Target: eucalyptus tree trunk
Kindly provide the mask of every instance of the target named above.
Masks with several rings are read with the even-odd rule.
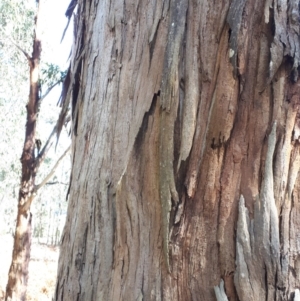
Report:
[[[237,300],[299,300],[300,270],[299,218],[300,214],[299,143],[300,131],[298,66],[300,59],[298,2],[290,0],[277,1],[267,0],[197,1],[185,0],[131,1],[88,1],[78,0],[71,74],[70,94],[73,107],[73,163],[67,219],[62,240],[55,300]]]
[[[31,225],[32,215],[30,211],[31,204],[36,194],[35,183],[36,172],[38,167],[38,158],[35,158],[36,136],[36,126],[38,110],[40,100],[39,75],[39,68],[41,52],[41,41],[39,33],[39,20],[37,15],[35,22],[35,32],[33,42],[33,49],[31,57],[21,49],[28,61],[29,65],[30,81],[30,85],[28,102],[26,106],[27,115],[26,120],[25,139],[21,159],[22,168],[21,180],[18,199],[18,206],[13,248],[12,256],[12,260],[9,271],[5,300],[25,300],[28,280],[28,268],[30,259],[31,239]]]
[[[36,139],[36,128],[39,109],[41,102],[48,94],[61,80],[49,87],[45,94],[41,96],[41,89],[39,75],[40,61],[42,48],[41,45],[41,30],[39,13],[42,0],[37,2],[37,12],[35,18],[35,27],[32,48],[32,54],[30,55],[19,46],[14,44],[26,56],[29,66],[29,95],[26,107],[26,118],[25,139],[21,159],[22,168],[21,173],[21,179],[18,200],[18,206],[12,256],[12,260],[9,271],[6,289],[5,301],[21,301],[26,300],[26,295],[28,279],[28,270],[30,258],[31,240],[32,235],[31,228],[32,215],[30,210],[32,202],[38,190],[46,184],[53,175],[59,164],[69,151],[70,147],[62,154],[43,181],[37,185],[35,182],[36,175],[40,167],[53,143],[55,134],[59,135],[62,127],[65,121],[65,115],[61,114],[48,139],[41,150],[41,140]]]

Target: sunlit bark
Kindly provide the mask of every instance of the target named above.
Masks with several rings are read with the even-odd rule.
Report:
[[[298,300],[300,248],[297,235],[300,229],[299,207],[299,82],[297,76],[299,60],[299,5],[291,0],[278,2],[257,0],[209,1],[91,1],[78,1],[78,12],[71,70],[71,98],[73,107],[73,164],[67,220],[62,240],[55,300],[219,300]]]
[[[30,210],[31,203],[35,194],[35,180],[36,174],[35,145],[36,125],[39,102],[39,67],[41,52],[41,42],[39,34],[39,19],[37,13],[35,28],[35,36],[33,42],[33,50],[31,56],[24,52],[28,60],[30,72],[30,90],[28,102],[26,106],[27,113],[27,117],[25,135],[25,140],[21,158],[22,168],[21,182],[20,186],[18,203],[17,220],[14,238],[14,244],[13,248],[12,261],[9,272],[5,300],[26,300],[26,288],[28,280],[28,267],[30,258],[31,238],[31,222],[32,216]]]
[[[42,48],[41,47],[41,39],[39,11],[40,11],[41,1],[37,1],[37,13],[35,19],[35,28],[32,52],[31,56],[17,45],[16,46],[21,50],[28,60],[29,65],[30,85],[28,102],[26,106],[27,115],[26,120],[25,139],[21,159],[22,168],[21,175],[21,180],[18,201],[17,219],[14,240],[11,265],[9,270],[8,279],[6,290],[5,300],[21,301],[26,300],[26,294],[28,279],[28,268],[30,259],[31,239],[31,227],[32,215],[30,211],[31,204],[37,192],[53,175],[58,165],[69,150],[68,148],[51,170],[49,174],[40,184],[36,185],[35,180],[37,172],[41,164],[44,160],[52,144],[59,127],[60,122],[57,123],[44,147],[40,151],[40,145],[37,145],[36,134],[36,127],[40,103],[44,97],[40,95],[39,68]],[[54,87],[50,87],[47,93]],[[65,119],[61,119],[62,124]]]

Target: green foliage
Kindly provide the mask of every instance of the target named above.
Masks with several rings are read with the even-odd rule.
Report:
[[[0,3],[0,78],[0,96],[2,103],[4,98],[7,101],[14,99],[20,101],[28,89],[28,63],[24,55],[14,44],[16,44],[24,50],[28,52],[31,47],[33,35],[35,7],[34,1],[10,0],[1,0]]]
[[[2,220],[5,227],[0,228],[6,232],[14,232],[14,218],[16,214],[16,202],[18,195],[18,189],[20,182],[20,177],[21,169],[20,158],[24,140],[25,116],[26,111],[25,106],[27,99],[29,86],[28,75],[28,64],[24,55],[13,43],[18,44],[21,48],[26,50],[31,48],[33,32],[33,23],[34,7],[30,7],[29,1],[9,0],[1,0],[0,3],[0,121],[1,125],[0,132],[1,139],[0,148],[0,155],[2,159],[0,162],[0,169],[1,173],[0,182],[0,213],[3,217]]]
[[[19,192],[21,169],[20,159],[25,136],[26,104],[28,100],[29,88],[29,71],[27,59],[18,48],[19,47],[31,55],[34,26],[34,18],[36,5],[34,0],[27,1],[19,0],[0,0],[0,121],[1,125],[0,130],[1,141],[0,146],[0,234],[14,232],[18,196]],[[66,205],[65,198],[70,168],[70,156],[66,157],[58,172],[57,179],[58,184],[42,188],[33,204],[34,222],[38,228],[34,233],[44,234],[50,231],[38,231],[47,228],[51,220],[49,212],[56,211],[59,206],[64,210]],[[56,105],[57,99],[49,101],[45,99],[42,104],[37,127],[39,138],[45,143],[58,117],[59,109]],[[43,88],[48,89],[57,81],[62,82],[66,72],[60,70],[56,65],[42,62],[41,75]],[[37,185],[41,182],[55,164],[57,159],[69,144],[68,135],[64,133],[64,140],[57,147],[57,152],[52,151],[38,172]]]
[[[59,66],[51,63],[44,63],[41,69],[40,76],[40,82],[42,87],[48,89],[50,88],[57,83],[62,83],[67,73],[67,71],[62,71]]]

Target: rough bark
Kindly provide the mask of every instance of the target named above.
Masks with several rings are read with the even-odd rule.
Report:
[[[40,97],[39,78],[39,67],[41,52],[41,42],[38,30],[38,18],[36,18],[36,25],[35,36],[33,42],[33,51],[31,57],[23,51],[28,60],[30,76],[30,89],[28,102],[26,106],[27,113],[24,145],[21,158],[22,170],[20,187],[18,201],[17,219],[16,228],[14,236],[14,241],[11,265],[9,271],[5,300],[26,300],[26,290],[28,279],[28,269],[30,257],[31,239],[31,223],[32,215],[30,211],[31,203],[36,193],[35,186],[36,169],[35,144],[36,124]]]
[[[25,139],[21,159],[22,168],[21,173],[21,180],[18,199],[18,206],[11,265],[9,271],[6,289],[5,301],[21,301],[26,300],[26,294],[28,279],[28,268],[30,259],[31,239],[31,225],[32,215],[30,211],[32,202],[37,192],[53,175],[59,163],[67,153],[69,149],[60,157],[46,178],[38,185],[34,184],[37,172],[41,164],[44,160],[53,142],[53,138],[61,129],[60,125],[64,123],[65,115],[61,115],[48,140],[40,151],[40,145],[37,144],[39,140],[36,140],[36,127],[40,104],[42,100],[46,95],[40,96],[39,68],[42,48],[41,47],[41,38],[39,12],[41,4],[39,0],[37,3],[37,11],[35,19],[35,28],[32,52],[31,56],[17,45],[16,46],[21,50],[28,60],[30,79],[29,96],[26,108],[27,113],[26,118]],[[47,94],[56,85],[52,85],[46,93]]]
[[[73,164],[67,220],[62,240],[55,300],[283,300],[298,300],[300,247],[298,243],[300,181],[298,174],[300,164],[299,149],[299,84],[297,75],[299,62],[299,3],[291,0],[197,1],[188,0],[168,1],[85,1],[79,0],[75,40],[71,69],[71,95],[73,115]]]

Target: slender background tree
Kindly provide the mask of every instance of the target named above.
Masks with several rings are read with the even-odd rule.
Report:
[[[300,164],[299,149],[299,82],[298,78],[299,54],[299,2],[290,0],[280,1],[271,0],[193,1],[188,0],[156,1],[88,1],[78,0],[75,22],[75,40],[72,55],[70,89],[73,124],[72,171],[67,218],[62,240],[55,300],[218,300],[299,300],[300,247],[299,238],[300,183],[298,173]]]
[[[8,195],[7,191],[11,188],[12,170],[15,166],[16,175],[19,170],[16,157],[18,153],[14,148],[11,155],[7,148],[14,132],[19,132],[15,129],[22,117],[26,120],[25,131],[25,140],[21,160],[21,172],[14,178],[13,183],[18,182],[21,174],[21,186],[19,191],[17,217],[17,224],[14,233],[14,246],[12,254],[12,261],[9,273],[5,300],[25,300],[28,277],[28,266],[30,258],[31,238],[31,204],[36,194],[44,185],[49,184],[49,180],[52,178],[57,167],[67,153],[68,149],[61,156],[55,164],[51,163],[51,157],[47,159],[48,165],[52,165],[50,170],[45,169],[40,175],[40,182],[35,182],[37,173],[57,135],[61,131],[64,119],[60,118],[60,123],[57,122],[58,114],[56,116],[55,125],[49,138],[42,147],[40,138],[37,134],[37,124],[41,103],[53,88],[62,82],[66,75],[65,71],[61,72],[57,66],[49,64],[42,71],[42,78],[40,74],[41,42],[42,28],[40,21],[39,7],[42,1],[36,4],[33,0],[32,6],[22,1],[2,1],[0,20],[2,25],[0,38],[1,38],[0,52],[1,64],[0,71],[3,76],[0,85],[4,88],[0,97],[0,103],[4,110],[1,114],[1,119],[8,121],[2,127],[4,140],[1,149],[2,155],[6,160],[1,165],[7,165],[1,171],[1,208],[5,207],[4,197]],[[48,238],[51,244],[57,243],[59,239],[58,215],[62,215],[63,206],[59,206],[59,213],[53,204],[49,215],[51,220],[48,227]],[[28,95],[28,86],[25,94],[23,81],[29,82],[29,99],[25,109],[24,95]],[[28,41],[32,42],[32,52],[30,56],[25,49],[29,48]],[[16,108],[16,116],[11,118],[12,108]],[[16,185],[14,185],[12,198],[16,198]],[[21,61],[25,57],[27,61],[27,67]],[[19,109],[24,103],[25,112]],[[50,120],[53,116],[49,113],[46,117]],[[52,192],[52,197],[60,195]],[[17,105],[11,100],[17,99]],[[52,184],[59,183],[56,179]],[[68,180],[61,184],[67,185]],[[34,17],[36,9],[38,14]],[[24,74],[28,74],[28,80]],[[48,198],[44,198],[44,203]],[[45,223],[41,228],[45,227]]]

